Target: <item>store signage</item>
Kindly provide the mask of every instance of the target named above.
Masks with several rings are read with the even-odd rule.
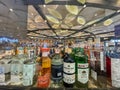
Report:
[[[120,37],[120,25],[117,25],[113,28],[115,28],[115,35],[116,37]]]

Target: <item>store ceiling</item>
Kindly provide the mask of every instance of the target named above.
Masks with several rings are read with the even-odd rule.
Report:
[[[22,38],[30,37],[31,38],[52,38],[56,39],[57,38],[61,39],[65,38],[66,39],[77,38],[81,38],[98,37],[98,36],[103,37],[109,37],[114,36],[114,26],[120,24],[120,0],[86,0],[84,3],[84,0],[0,0],[0,29],[1,34],[0,35],[4,35],[13,37]]]

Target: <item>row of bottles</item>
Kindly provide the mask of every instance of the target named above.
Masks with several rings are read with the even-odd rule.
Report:
[[[92,72],[93,77],[96,78],[94,74],[97,72],[98,76],[96,77],[98,78],[100,74],[101,76],[102,70],[99,72],[98,68],[94,68],[94,67],[98,67],[103,68],[100,66],[95,66],[97,65],[101,65],[101,60],[100,62],[92,61],[91,58],[94,59],[92,56],[90,51],[86,51],[86,48],[79,48],[79,47],[71,49],[71,47],[66,47],[68,48],[63,51],[61,51],[58,47],[51,50],[50,49],[45,43],[44,46],[41,48],[40,48],[37,50],[41,49],[39,53],[42,53],[37,55],[41,57],[38,58],[40,59],[36,61],[39,63],[34,62],[35,58],[32,57],[35,57],[36,48],[29,46],[31,47],[25,47],[21,46],[17,47],[17,51],[16,52],[17,56],[14,57],[14,61],[16,62],[11,62],[15,65],[12,65],[13,68],[11,72],[11,75],[13,79],[12,81],[15,81],[16,79],[16,84],[18,81],[22,81],[22,84],[25,86],[33,85],[34,83],[33,81],[37,82],[37,87],[45,88],[52,87],[64,87],[62,86],[69,88],[75,87],[82,88],[88,88],[88,84],[90,79],[89,76],[91,73]],[[94,57],[97,57],[97,59],[101,59],[97,56],[100,56],[100,53],[97,53],[92,51],[93,54],[94,52]],[[18,75],[19,80],[14,78],[16,78],[18,72],[20,72]],[[92,68],[91,61],[94,65]],[[36,70],[37,68],[37,73],[35,73],[35,68]],[[36,63],[38,66],[36,69]],[[34,76],[36,76],[36,79],[34,79]],[[27,51],[30,51],[30,54],[28,54],[29,52]],[[16,69],[17,69],[19,70],[17,71]],[[91,68],[88,67],[90,66]],[[102,55],[101,57],[103,57]],[[13,74],[14,73],[16,74]]]
[[[53,56],[51,60],[52,61],[51,64],[51,78],[53,82],[52,87],[59,87],[57,86],[61,87],[63,85],[64,87],[71,88],[75,87],[82,88],[86,88],[88,87],[89,75],[89,68],[88,59],[86,55],[84,53],[84,49],[82,48],[76,48],[72,50],[68,50],[73,52],[66,53],[62,52],[57,52],[60,50],[55,50],[56,52]]]

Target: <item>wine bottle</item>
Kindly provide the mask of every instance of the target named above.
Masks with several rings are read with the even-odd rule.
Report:
[[[87,67],[89,67],[88,63],[88,59],[86,55],[84,53],[84,49],[82,48],[79,49],[81,50],[77,53],[76,54],[75,56],[77,68],[77,70],[76,74],[77,72],[76,77],[76,87],[81,88],[87,88],[88,87],[89,73],[89,68]]]
[[[70,88],[74,87],[75,79],[75,63],[74,59],[71,58],[69,54],[65,53],[64,59],[63,62],[63,83],[64,87]]]

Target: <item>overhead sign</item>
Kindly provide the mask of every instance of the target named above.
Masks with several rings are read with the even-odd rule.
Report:
[[[115,37],[120,37],[120,25],[117,25],[113,28],[115,28]]]

